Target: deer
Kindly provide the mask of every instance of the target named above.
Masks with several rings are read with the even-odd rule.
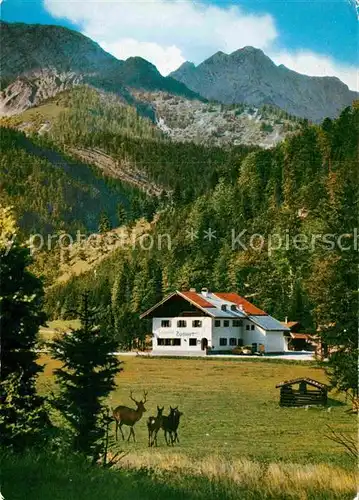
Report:
[[[180,417],[184,414],[178,410],[178,407],[172,408],[170,405],[170,414],[167,416],[163,416],[162,423],[161,427],[164,431],[165,440],[167,445],[169,445],[169,441],[166,434],[169,434],[170,438],[171,445],[173,446],[176,441],[179,443],[179,440],[177,430],[179,425]]]
[[[154,443],[157,448],[157,435],[162,425],[164,407],[160,408],[161,407],[157,406],[157,416],[155,417],[152,416],[148,418],[147,422],[148,434],[148,447],[152,447]]]
[[[173,416],[172,420],[173,426],[173,431],[171,436],[172,440],[172,444],[176,442],[180,443],[179,440],[177,431],[179,426],[180,420],[180,418],[183,414],[183,412],[179,411],[178,406],[173,409]]]
[[[123,441],[125,438],[122,429],[122,425],[130,426],[130,432],[127,441],[129,442],[132,434],[133,442],[136,442],[135,435],[133,427],[142,417],[143,413],[147,411],[144,405],[147,401],[147,393],[148,392],[144,391],[144,400],[138,401],[135,400],[132,395],[132,390],[130,393],[130,399],[135,403],[137,407],[136,409],[130,408],[126,406],[119,406],[113,410],[113,417],[116,422],[116,442],[118,439],[118,428],[120,429]]]

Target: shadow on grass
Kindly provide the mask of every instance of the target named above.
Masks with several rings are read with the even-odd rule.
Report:
[[[327,403],[326,407],[328,408],[331,407],[337,407],[348,406],[347,403],[344,402],[336,399],[330,398],[327,399]]]
[[[18,457],[4,452],[1,457],[1,493],[6,500],[114,500],[252,500],[285,500],[289,497],[285,494],[275,493],[261,488],[249,489],[229,480],[213,480],[202,476],[188,476],[181,472],[154,472],[149,469],[131,470],[124,469],[110,470],[97,467],[92,467],[80,457],[72,456],[60,459],[45,453],[41,454],[33,453]],[[318,491],[311,491],[305,496],[306,500],[325,500],[331,498],[349,499],[353,496],[327,496],[328,492]],[[293,493],[292,499],[303,499]]]

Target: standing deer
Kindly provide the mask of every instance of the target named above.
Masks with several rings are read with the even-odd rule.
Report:
[[[113,416],[116,422],[116,442],[118,439],[118,428],[120,429],[123,441],[125,438],[122,429],[122,425],[130,426],[130,432],[127,440],[129,443],[132,434],[135,443],[135,435],[133,427],[141,418],[143,414],[146,410],[144,406],[147,400],[147,393],[148,392],[144,391],[144,400],[138,401],[135,400],[132,395],[132,390],[130,393],[130,399],[136,404],[137,408],[135,409],[124,406],[119,406],[113,410]]]
[[[167,445],[169,445],[169,441],[167,435],[169,434],[171,445],[173,446],[176,441],[179,442],[177,431],[179,425],[180,417],[184,414],[178,410],[178,407],[172,408],[170,405],[170,414],[167,416],[163,416],[162,423],[162,428],[164,431],[165,440]]]
[[[157,436],[158,432],[162,425],[163,415],[162,415],[164,408],[165,407],[159,408],[161,407],[157,406],[157,416],[155,417],[152,416],[148,418],[147,422],[148,434],[148,447],[152,447],[154,443],[157,448]]]
[[[184,414],[178,410],[178,405],[177,407],[173,409],[173,437],[174,435],[173,439],[171,434],[172,442],[172,444],[176,442],[176,440],[179,444],[179,440],[177,430],[179,426],[180,421],[180,417]]]

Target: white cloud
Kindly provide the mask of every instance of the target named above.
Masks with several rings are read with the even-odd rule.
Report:
[[[245,45],[251,45],[266,50],[278,36],[273,18],[266,14],[246,14],[237,6],[226,8],[177,0],[138,0],[126,1],[104,0],[44,0],[44,5],[53,16],[67,19],[82,27],[82,31],[116,56],[122,53],[126,56],[141,55],[157,65],[164,75],[177,67],[176,62],[189,59],[197,64],[219,50],[226,52],[232,52]],[[171,56],[176,57],[173,65],[168,61]]]
[[[348,66],[338,63],[329,57],[308,51],[300,51],[295,53],[291,53],[286,51],[274,53],[269,53],[269,55],[276,64],[283,64],[287,67],[299,73],[306,74],[310,76],[336,76],[354,90],[358,90],[358,70],[353,66]]]
[[[239,6],[223,7],[180,0],[44,0],[44,6],[55,17],[68,19],[82,28],[83,33],[95,40],[106,50],[122,60],[132,56],[140,56],[155,64],[161,73],[165,75],[177,68],[184,60],[190,60],[198,64],[219,50],[230,53],[244,46],[249,45],[262,49],[278,64],[283,64],[296,71],[313,76],[336,76],[353,89],[358,89],[356,68],[340,64],[329,57],[305,50],[293,53],[287,50],[278,51],[273,48],[278,45],[278,34],[273,17],[267,14],[247,14]]]

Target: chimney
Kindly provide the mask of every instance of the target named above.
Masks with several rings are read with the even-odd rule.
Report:
[[[196,288],[190,288],[190,292],[196,292]]]
[[[201,293],[204,297],[208,297],[209,294],[208,289],[209,288],[203,288],[201,289]]]
[[[285,319],[285,323],[288,323],[288,316],[286,316]]]

